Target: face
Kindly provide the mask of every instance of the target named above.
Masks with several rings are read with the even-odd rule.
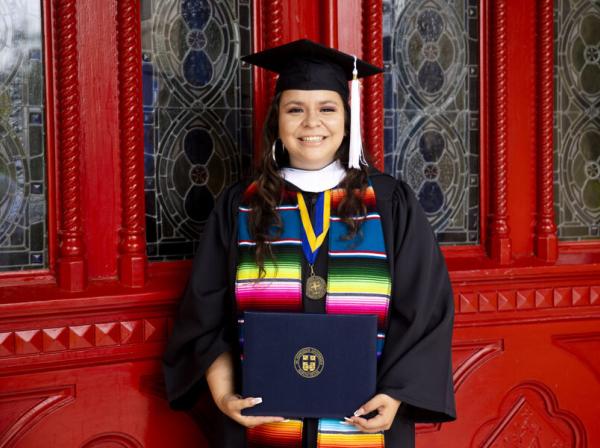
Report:
[[[329,164],[334,160],[336,152],[340,146],[344,137],[344,107],[341,96],[337,92],[326,90],[284,90],[280,98],[278,123],[279,127],[279,136],[289,154],[291,167],[312,170],[319,169]]]

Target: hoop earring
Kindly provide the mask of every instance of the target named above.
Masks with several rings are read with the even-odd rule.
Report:
[[[276,138],[273,143],[272,146],[272,158],[275,164],[277,165],[276,154],[277,146],[277,142],[280,141],[281,143],[282,152],[283,151],[285,151],[285,146],[284,146],[282,141],[278,138]]]

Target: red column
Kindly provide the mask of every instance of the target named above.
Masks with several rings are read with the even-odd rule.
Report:
[[[492,190],[490,224],[490,257],[501,264],[507,264],[511,258],[511,250],[510,229],[508,225],[508,188],[507,184],[508,174],[508,160],[507,137],[508,128],[507,103],[508,96],[507,79],[507,0],[496,0],[490,2],[492,20],[494,24],[491,40],[491,58],[490,69],[492,92],[490,97],[494,122],[489,125],[491,140],[490,144],[491,154],[491,181]]]
[[[78,62],[76,0],[56,0],[55,6],[56,64],[55,71],[61,75],[56,77],[57,91],[57,124],[59,163],[60,195],[60,211],[61,215],[59,232],[58,281],[60,288],[71,291],[82,291],[86,286],[86,264],[84,258],[83,238],[81,221],[81,201],[80,197],[81,181],[79,140],[80,136]]]
[[[378,169],[383,170],[384,164],[383,131],[383,75],[378,75],[365,78],[363,82],[363,102],[364,108],[363,139],[366,151],[370,156],[370,160]],[[363,0],[362,8],[363,12],[362,34],[363,38],[363,55],[366,61],[381,67],[383,63],[382,36],[382,2],[374,0]]]
[[[539,257],[548,262],[554,262],[557,258],[558,249],[554,210],[553,147],[553,122],[554,100],[553,96],[554,84],[553,80],[554,58],[553,50],[554,41],[553,30],[554,26],[553,17],[553,0],[538,0],[537,26],[539,38],[537,42],[537,90],[539,110],[537,117],[538,178],[537,199],[538,215],[536,233],[536,252]]]
[[[138,0],[119,0],[117,13],[118,35],[119,89],[119,115],[121,164],[122,218],[119,246],[119,276],[122,284],[131,287],[139,287],[144,286],[146,275],[146,261],[144,189],[144,158],[142,87],[140,28],[140,13]]]

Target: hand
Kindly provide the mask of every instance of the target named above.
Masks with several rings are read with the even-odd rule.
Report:
[[[390,429],[401,402],[385,394],[378,394],[366,403],[361,406],[361,408],[356,411],[354,416],[345,420],[349,423],[352,424],[361,431],[367,433],[376,433]],[[369,419],[359,417],[369,413],[376,410],[379,414]]]
[[[253,397],[243,398],[239,395],[231,394],[226,394],[219,400],[216,403],[220,410],[229,417],[243,426],[247,428],[252,428],[259,425],[267,423],[280,422],[286,420],[282,417],[252,416],[244,416],[241,414],[241,410],[254,406],[262,402],[262,398],[251,398]]]

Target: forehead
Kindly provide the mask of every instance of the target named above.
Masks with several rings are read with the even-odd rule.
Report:
[[[310,103],[316,103],[330,101],[342,104],[342,98],[338,92],[330,90],[309,90],[290,89],[282,91],[279,105],[284,105],[289,102]]]

